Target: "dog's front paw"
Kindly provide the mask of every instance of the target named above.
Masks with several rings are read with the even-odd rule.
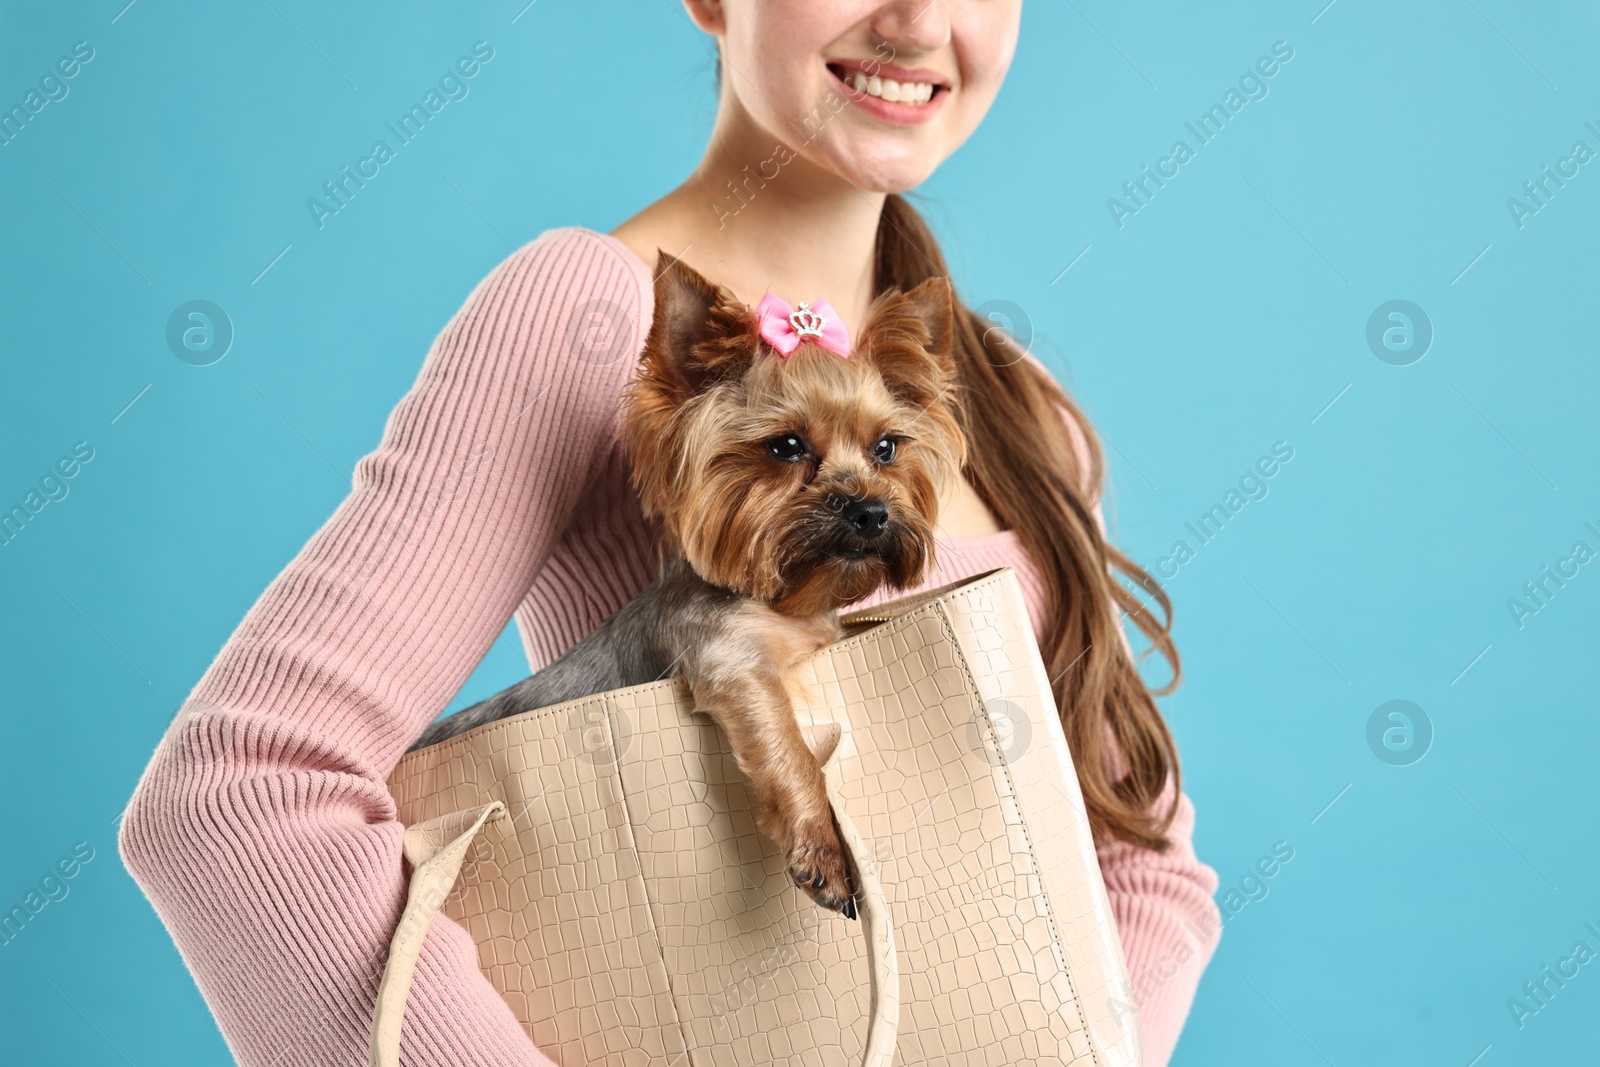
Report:
[[[813,821],[797,827],[788,856],[788,871],[795,883],[822,907],[841,912],[846,918],[857,918],[853,894],[854,887],[851,867],[831,818],[826,822]]]

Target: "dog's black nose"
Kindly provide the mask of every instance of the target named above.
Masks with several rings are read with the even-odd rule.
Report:
[[[842,510],[842,516],[860,536],[870,539],[882,534],[887,525],[889,514],[887,506],[880,500],[856,498],[849,498]]]

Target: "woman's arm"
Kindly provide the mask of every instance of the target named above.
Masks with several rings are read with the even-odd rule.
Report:
[[[1192,845],[1196,811],[1186,793],[1178,796],[1178,810],[1168,833],[1171,846],[1164,855],[1120,842],[1101,843],[1096,851],[1123,949],[1130,986],[1127,1002],[1137,1011],[1145,1067],[1166,1067],[1185,1022],[1201,976],[1214,953],[1222,926],[1220,911],[1213,898],[1219,882],[1215,870],[1198,860]],[[1075,421],[1058,405],[1058,413],[1067,426],[1083,475],[1087,476],[1088,447]],[[1098,486],[1088,486],[1094,516],[1103,538],[1106,532]],[[1171,780],[1154,809],[1165,812],[1173,801]],[[1134,654],[1120,616],[1117,631],[1130,655]],[[1117,744],[1108,732],[1107,741],[1116,760]],[[1030,354],[1024,354],[1048,375],[1048,369]]]
[[[1178,809],[1168,833],[1170,847],[1164,854],[1120,842],[1101,843],[1096,851],[1123,949],[1130,986],[1129,995],[1139,1021],[1145,1067],[1167,1067],[1192,1003],[1202,974],[1215,951],[1222,925],[1220,911],[1213,898],[1219,879],[1214,869],[1198,860],[1192,845],[1196,810],[1187,794],[1178,794]],[[1173,800],[1171,779],[1153,810],[1166,812]],[[1092,509],[1103,536],[1106,531],[1099,500]],[[1133,655],[1122,619],[1117,626],[1125,647]],[[1107,738],[1113,752],[1117,751],[1115,739]]]
[[[198,685],[144,772],[120,831],[122,858],[170,931],[239,1064],[252,1067],[365,1063],[375,991],[406,893],[399,822],[384,782],[404,750],[446,705],[492,644],[553,549],[613,431],[615,403],[648,326],[649,273],[639,261],[588,230],[551,230],[507,259],[479,285],[435,341],[415,385],[390,416],[378,449],[359,461],[351,494],[257,601]],[[476,948],[464,929],[440,914],[429,929],[405,1014],[402,1046],[409,1064],[548,1064],[479,969]],[[592,330],[609,328],[623,336],[596,346]]]
[[[1168,835],[1172,845],[1164,855],[1118,842],[1100,845],[1096,851],[1122,944],[1130,985],[1130,1001],[1139,1019],[1145,1067],[1166,1067],[1193,1002],[1200,977],[1213,955],[1221,932],[1221,915],[1212,897],[1219,881],[1214,870],[1197,859],[1192,845],[1195,811],[1186,793],[1179,796],[1179,808]],[[1163,811],[1171,799],[1170,783],[1158,809]]]
[[[1137,1010],[1145,1067],[1167,1067],[1192,1003],[1201,977],[1215,950],[1222,926],[1220,911],[1213,898],[1219,879],[1213,868],[1199,861],[1192,846],[1196,810],[1187,794],[1178,794],[1178,809],[1168,833],[1170,848],[1163,854],[1117,841],[1097,844],[1097,855],[1123,949],[1130,986],[1128,1003]],[[1173,800],[1171,779],[1153,810],[1166,812]],[[1103,536],[1106,531],[1099,500],[1092,509]],[[1132,650],[1121,618],[1117,630],[1131,656]],[[1107,741],[1114,754],[1119,749],[1108,733]]]

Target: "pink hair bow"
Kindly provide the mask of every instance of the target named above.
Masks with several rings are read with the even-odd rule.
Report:
[[[770,293],[764,296],[757,308],[760,336],[771,344],[781,357],[787,358],[803,340],[810,340],[844,358],[849,358],[851,348],[849,332],[829,302],[819,299],[814,306],[802,301],[796,310],[780,297]]]

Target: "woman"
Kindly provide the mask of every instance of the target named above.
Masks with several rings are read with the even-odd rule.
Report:
[[[917,185],[969,136],[992,102],[1015,50],[1021,0],[832,0],[684,0],[691,18],[720,44],[722,101],[702,166],[682,185],[607,235],[574,228],[549,231],[511,256],[480,284],[436,341],[414,387],[391,416],[379,448],[359,463],[351,496],[264,593],[197,687],[140,782],[119,840],[125,860],[172,933],[236,1056],[243,1065],[363,1063],[377,978],[405,893],[401,832],[384,781],[402,752],[446,705],[514,614],[533,668],[550,662],[651,581],[655,555],[616,444],[616,399],[632,371],[652,312],[650,267],[663,248],[754,305],[769,290],[792,300],[827,297],[849,324],[859,324],[875,291],[946,273],[936,243],[898,192]],[[974,461],[941,505],[942,535],[932,587],[1002,564],[1016,567],[1070,737],[1126,957],[1148,1064],[1166,1063],[1216,937],[1215,874],[1193,857],[1193,809],[1179,791],[1177,754],[1116,622],[1120,607],[1177,666],[1167,631],[1108,572],[1116,566],[1164,602],[1155,586],[1101,538],[1101,453],[1083,418],[1033,358],[1020,356],[963,309],[959,353]],[[417,1064],[547,1064],[478,969],[475,948],[462,927],[440,917],[429,933],[406,1011],[404,1048]]]

